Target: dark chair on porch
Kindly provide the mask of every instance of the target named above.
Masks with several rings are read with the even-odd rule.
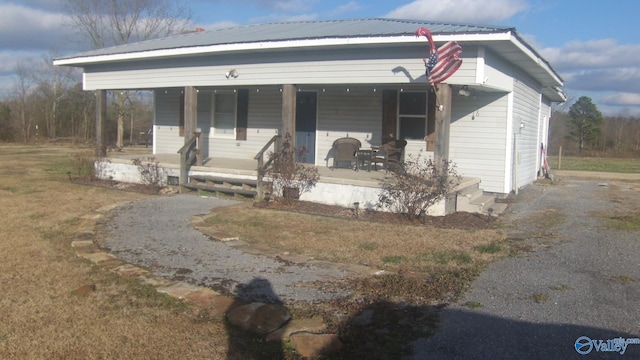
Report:
[[[358,139],[347,137],[334,140],[332,148],[333,152],[333,167],[335,168],[340,167],[341,163],[344,167],[345,162],[348,168],[352,168],[355,163],[357,168],[357,159],[356,152],[361,148],[361,143]]]
[[[377,170],[377,164],[380,163],[387,172],[392,171],[396,171],[402,169],[402,155],[407,144],[407,140],[392,140],[378,147],[372,147],[375,153],[371,161],[374,166],[375,170]]]

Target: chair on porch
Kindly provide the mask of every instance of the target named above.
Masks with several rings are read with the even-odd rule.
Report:
[[[387,172],[402,169],[402,165],[401,164],[403,151],[407,144],[407,140],[392,140],[378,147],[371,147],[374,149],[375,153],[371,161],[374,166],[375,170],[377,170],[377,164],[380,163]]]
[[[355,163],[357,168],[357,159],[356,152],[361,148],[361,142],[357,139],[348,137],[344,137],[335,140],[332,145],[333,155],[333,167],[335,168],[340,167],[340,163],[348,163],[348,167],[351,168]]]

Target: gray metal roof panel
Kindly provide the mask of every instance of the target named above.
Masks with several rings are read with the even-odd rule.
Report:
[[[358,19],[288,22],[245,25],[184,34],[110,47],[59,58],[61,59],[131,53],[159,50],[206,46],[248,43],[333,38],[402,36],[413,35],[419,27],[428,27],[433,34],[477,34],[503,32],[514,29],[509,27],[477,25],[378,18]]]

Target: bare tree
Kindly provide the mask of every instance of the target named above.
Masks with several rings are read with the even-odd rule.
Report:
[[[54,138],[58,136],[60,106],[62,101],[68,94],[73,85],[80,80],[80,75],[76,68],[53,66],[53,60],[55,57],[55,51],[50,51],[36,67],[34,74],[34,78],[37,84],[37,91],[45,103],[40,105],[45,107],[44,112],[44,122],[46,134],[49,138]]]
[[[63,0],[70,15],[69,25],[74,29],[79,37],[93,49],[139,41],[166,36],[181,32],[191,26],[192,15],[184,0]],[[128,96],[126,90],[115,94],[118,108],[117,124],[118,128],[116,146],[123,147],[125,107]]]
[[[33,81],[32,70],[31,72],[32,66],[24,61],[19,61],[14,68],[15,74],[13,89],[14,97],[19,126],[22,137],[24,143],[27,143],[31,135],[32,118],[28,104],[30,95],[32,94]]]
[[[70,14],[68,25],[74,29],[76,33],[90,48],[95,49],[166,36],[180,32],[188,28],[191,24],[192,15],[190,10],[182,0],[109,0],[64,0],[65,5]]]

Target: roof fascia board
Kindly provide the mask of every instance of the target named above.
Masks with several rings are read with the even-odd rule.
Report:
[[[402,36],[384,37],[375,37],[334,38],[318,39],[293,40],[281,41],[231,44],[177,48],[156,50],[92,56],[81,56],[54,60],[54,65],[63,66],[79,66],[104,62],[136,60],[164,57],[197,55],[224,52],[262,50],[311,47],[356,45],[377,45],[411,43],[419,43],[425,41],[412,36]],[[510,40],[511,36],[510,32],[503,33],[481,34],[461,34],[435,35],[433,40],[438,42],[457,41],[467,41],[472,42]]]
[[[563,81],[555,71],[551,67],[546,60],[545,60],[533,50],[528,46],[515,34],[513,34],[510,40],[521,52],[525,54],[547,73],[549,74],[556,83],[557,86],[562,86]]]

